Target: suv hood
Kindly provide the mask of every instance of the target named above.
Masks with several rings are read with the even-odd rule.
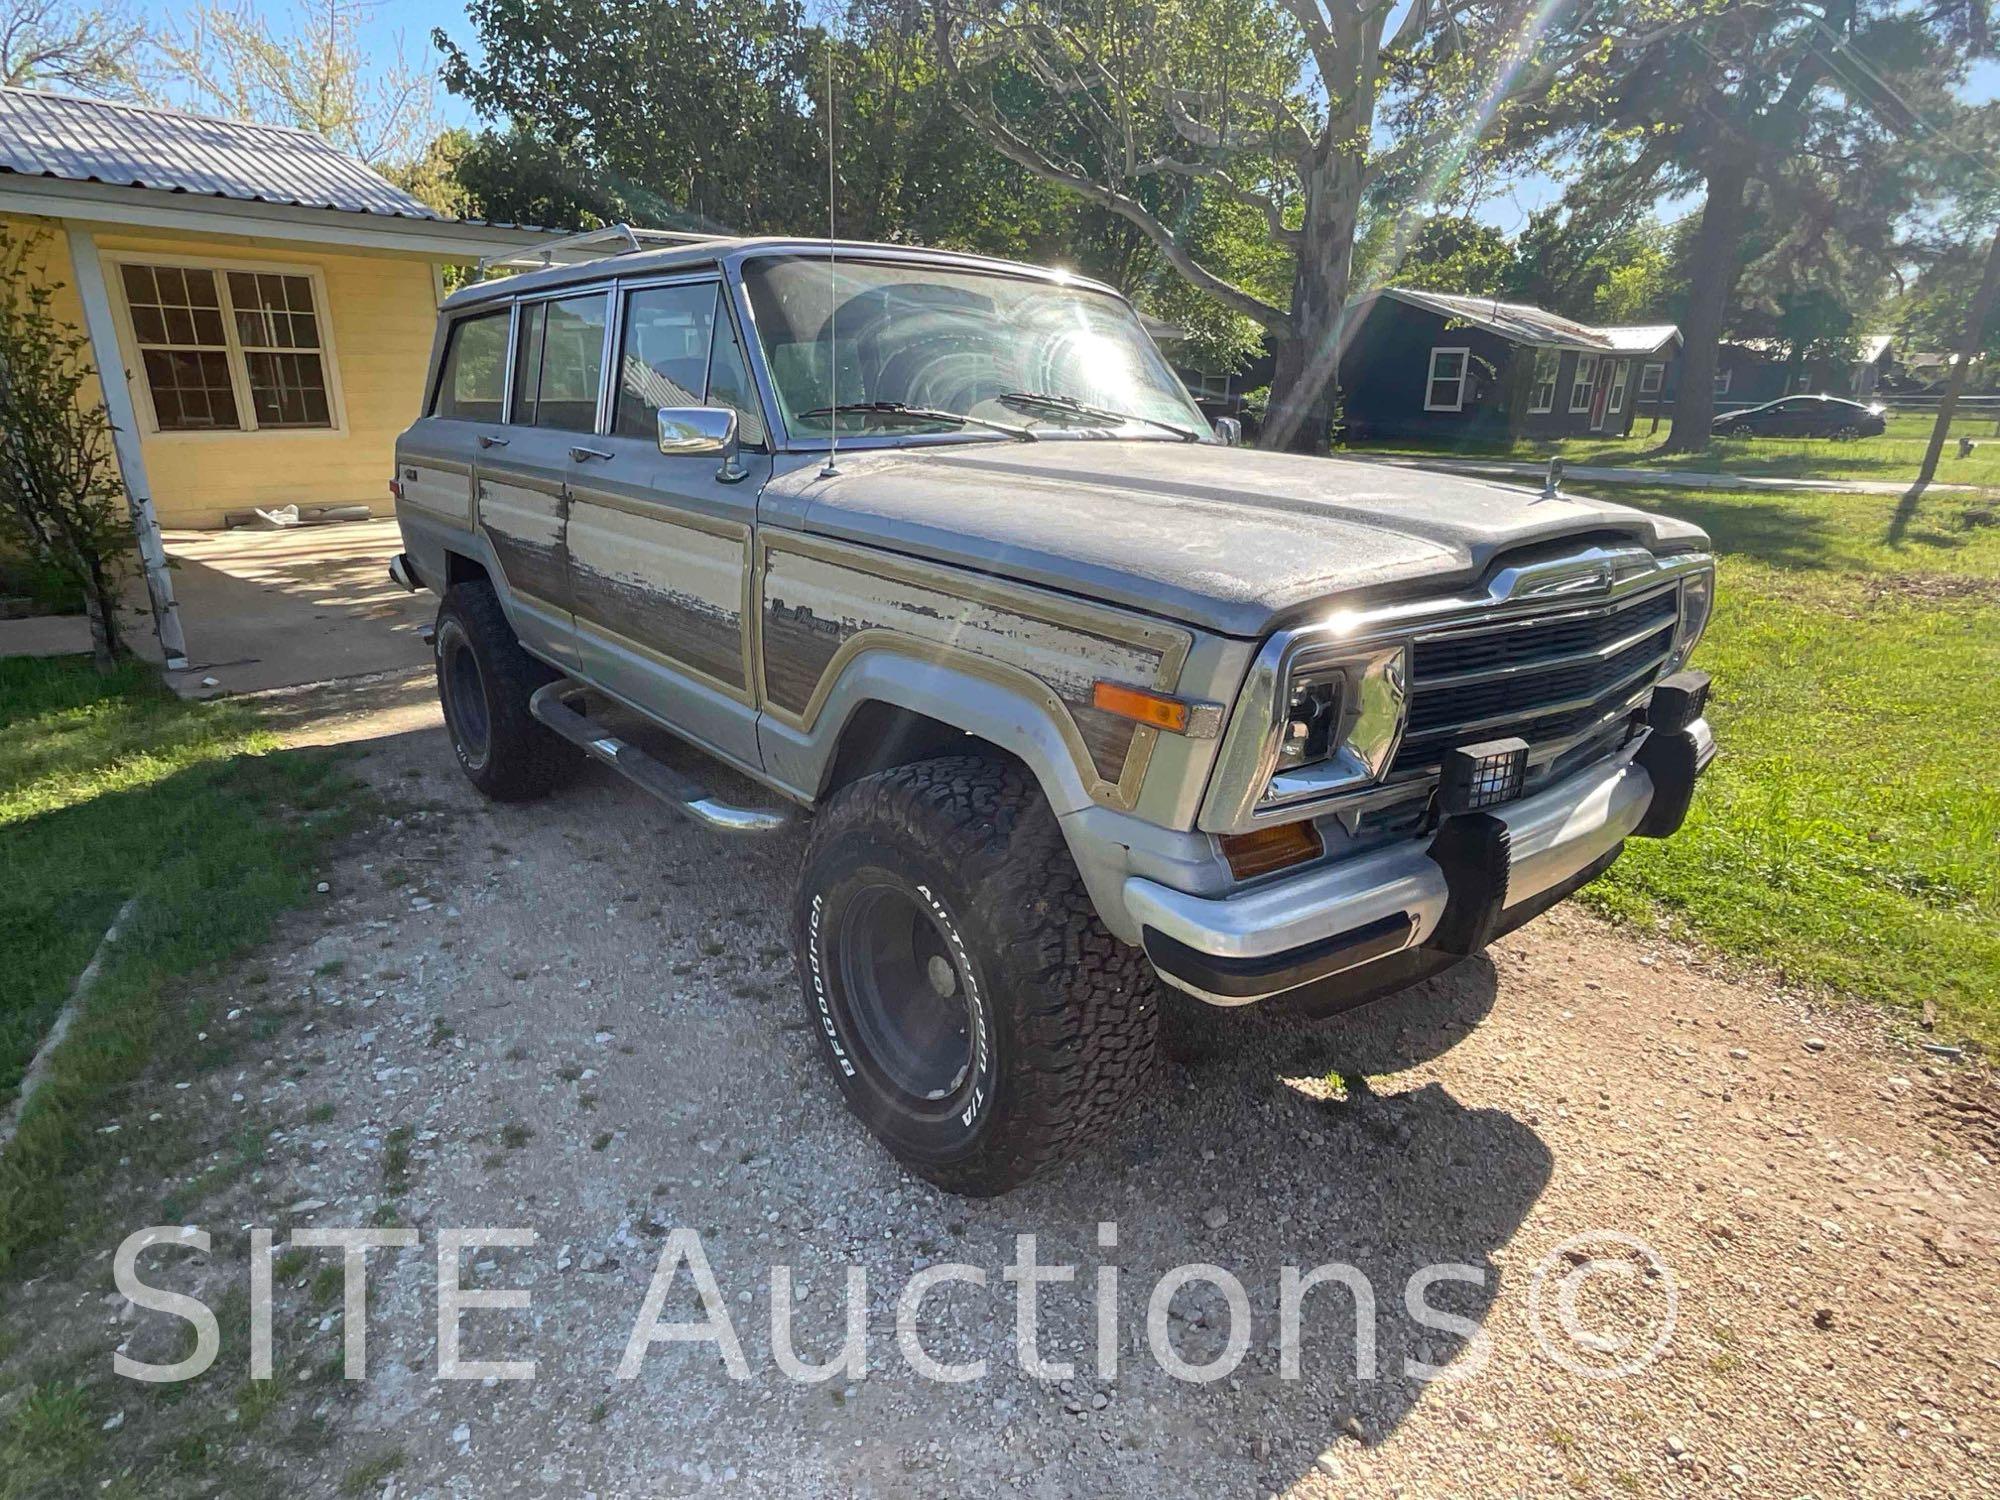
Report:
[[[1470,588],[1501,552],[1568,537],[1613,536],[1657,550],[1678,551],[1707,544],[1699,528],[1624,506],[1569,496],[1545,501],[1537,490],[1388,464],[1172,442],[1051,440],[1038,444],[970,444],[843,451],[835,477],[821,478],[817,457],[773,478],[763,513],[772,523],[1103,600],[1222,633],[1251,638],[1336,600],[1345,605]]]

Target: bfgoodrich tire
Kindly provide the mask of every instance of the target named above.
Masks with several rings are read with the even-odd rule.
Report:
[[[950,1191],[978,1197],[1004,1193],[1104,1133],[1153,1073],[1157,1015],[1155,981],[1141,952],[1119,942],[1098,922],[1053,815],[1027,771],[1015,764],[956,757],[893,768],[843,788],[816,819],[798,890],[794,938],[806,1007],[823,1056],[850,1108],[911,1171]]]
[[[528,705],[532,692],[560,675],[527,653],[519,643],[490,584],[482,580],[454,585],[448,590],[439,610],[434,647],[440,697],[453,749],[465,774],[482,793],[500,802],[528,800],[545,795],[580,763],[581,753],[531,716]]]

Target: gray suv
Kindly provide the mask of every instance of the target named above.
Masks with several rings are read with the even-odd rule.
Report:
[[[911,1169],[955,1192],[1000,1193],[1099,1134],[1151,1073],[1161,983],[1216,1008],[1272,1000],[1326,1014],[1414,983],[1539,913],[1607,868],[1629,837],[1673,834],[1715,746],[1703,716],[1707,677],[1684,669],[1712,607],[1713,560],[1698,528],[1615,504],[1390,466],[1245,450],[1210,429],[1118,293],[1064,272],[908,247],[719,239],[557,265],[464,288],[443,305],[424,414],[397,442],[398,582],[441,594],[434,648],[446,723],[465,773],[489,797],[536,798],[591,755],[705,825],[749,834],[813,813],[794,911],[802,998],[833,1079],[857,1115]],[[642,747],[650,724],[768,787],[772,806],[737,806]]]

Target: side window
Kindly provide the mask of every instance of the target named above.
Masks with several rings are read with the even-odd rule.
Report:
[[[656,412],[663,407],[701,406],[705,387],[716,306],[716,283],[707,282],[638,289],[626,295],[614,432],[623,436],[650,438],[657,433]]]
[[[768,446],[768,437],[758,398],[747,367],[744,351],[725,309],[718,303],[716,314],[716,332],[708,375],[706,404],[731,408],[738,412],[740,441],[744,447],[761,449]]]
[[[525,304],[521,309],[519,337],[515,359],[515,373],[510,421],[517,424],[534,425],[542,358],[542,349],[547,307],[546,303]]]
[[[497,422],[501,415],[508,333],[508,314],[503,311],[457,321],[451,330],[433,414],[446,419]]]
[[[606,329],[606,296],[602,293],[546,303],[534,426],[586,433],[594,431],[602,377],[602,361]]]

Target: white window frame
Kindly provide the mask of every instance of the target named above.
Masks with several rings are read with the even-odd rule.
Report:
[[[1733,382],[1733,369],[1723,369],[1715,372],[1713,379],[1713,395],[1725,395],[1729,393]]]
[[[1585,352],[1579,353],[1570,391],[1567,412],[1571,415],[1586,413],[1590,411],[1598,365],[1598,354]]]
[[[1631,366],[1630,361],[1620,361],[1615,366],[1607,399],[1606,414],[1607,418],[1619,415],[1623,412],[1629,381]]]
[[[1638,391],[1640,397],[1658,396],[1663,391],[1665,367],[1664,363],[1647,363],[1642,366]]]
[[[1464,408],[1464,395],[1469,374],[1470,346],[1434,346],[1430,351],[1427,370],[1424,411],[1429,412],[1462,412]],[[1441,355],[1458,355],[1461,364],[1456,380],[1456,389],[1453,404],[1447,405],[1434,403],[1432,399],[1434,385],[1452,379],[1435,374],[1437,358]]]
[[[1541,347],[1535,350],[1535,363],[1531,388],[1531,403],[1529,409],[1531,415],[1549,414],[1553,412],[1560,378],[1561,348]],[[1542,365],[1545,358],[1552,362],[1546,385],[1546,400],[1543,396]]]
[[[144,438],[154,442],[203,442],[254,437],[320,440],[349,436],[327,291],[321,268],[317,264],[237,259],[221,256],[121,251],[102,255],[121,344],[131,371],[129,379]],[[230,372],[240,425],[234,428],[163,430],[158,421],[126,295],[123,267],[128,266],[167,266],[208,271],[215,276],[225,339],[224,351]],[[305,277],[310,285],[327,394],[330,426],[259,428],[251,396],[247,360],[239,337],[227,283],[231,271]]]

